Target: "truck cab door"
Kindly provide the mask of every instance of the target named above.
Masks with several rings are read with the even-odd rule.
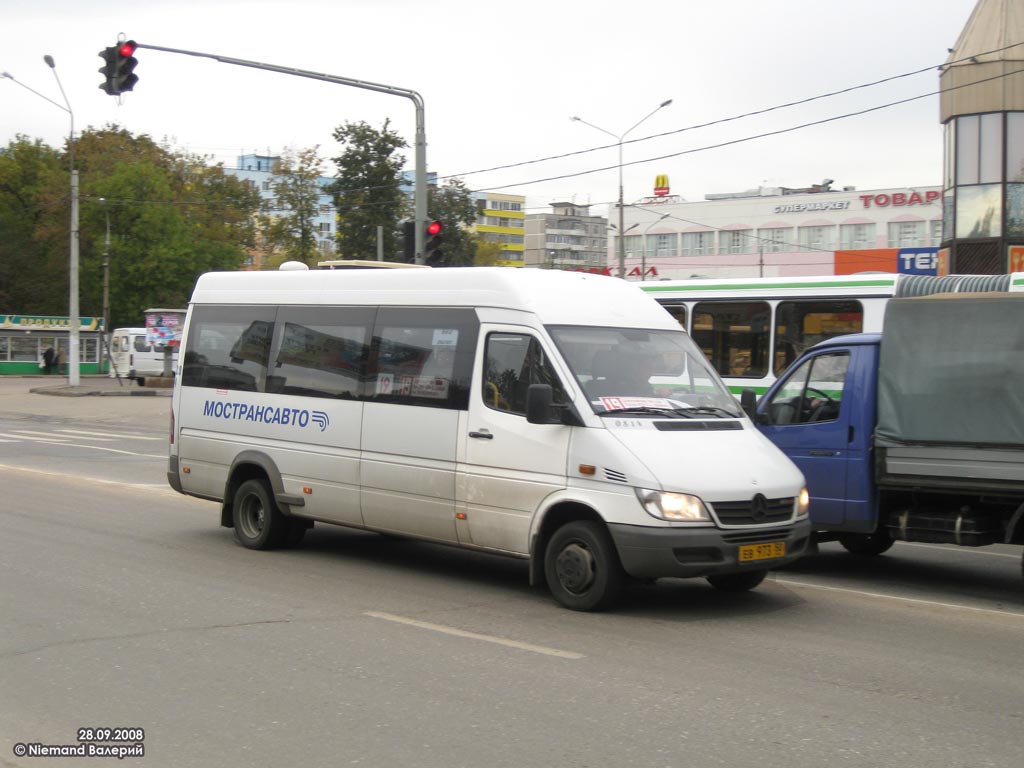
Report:
[[[795,463],[805,475],[811,500],[810,513],[813,524],[827,527],[842,525],[846,518],[847,481],[849,469],[849,444],[851,440],[850,408],[844,406],[850,362],[850,351],[844,350],[824,350],[819,354],[808,356],[775,385],[758,405],[756,420],[761,431]]]

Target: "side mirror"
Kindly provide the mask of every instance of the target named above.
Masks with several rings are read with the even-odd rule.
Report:
[[[755,391],[749,388],[746,388],[741,391],[740,404],[742,409],[752,421],[756,421],[756,411],[757,397]]]
[[[545,424],[560,423],[561,419],[552,415],[553,392],[551,386],[547,384],[532,384],[528,386],[526,402],[526,418],[528,423],[535,424]]]

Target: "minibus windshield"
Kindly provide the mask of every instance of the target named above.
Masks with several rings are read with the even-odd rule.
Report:
[[[549,326],[548,330],[594,410],[598,414],[625,413],[649,414],[653,416],[683,418],[737,418],[741,416],[739,405],[689,336],[684,331],[580,326]]]

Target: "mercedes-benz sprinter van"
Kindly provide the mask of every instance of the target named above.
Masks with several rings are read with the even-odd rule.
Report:
[[[755,428],[690,338],[654,300],[623,280],[591,274],[500,267],[476,268],[208,273],[199,278],[189,307],[173,401],[168,481],[177,491],[221,504],[220,520],[246,548],[265,549],[296,544],[317,521],[528,559],[533,583],[545,583],[558,601],[573,610],[596,610],[612,605],[628,578],[703,577],[720,590],[747,590],[759,585],[768,570],[796,559],[808,545],[807,497],[801,472]]]

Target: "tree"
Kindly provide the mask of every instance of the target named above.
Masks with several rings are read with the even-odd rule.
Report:
[[[274,267],[287,260],[297,260],[313,266],[320,257],[316,226],[319,213],[321,162],[319,146],[294,152],[288,149],[272,168],[273,179],[271,183],[276,200],[265,208],[263,237],[272,254],[270,265]]]
[[[473,262],[474,266],[496,266],[501,262],[503,250],[501,243],[488,240],[482,235],[478,234],[476,238],[476,250]]]
[[[238,269],[253,241],[253,218],[259,207],[259,193],[198,157],[174,152],[144,135],[136,136],[116,126],[85,130],[75,141],[75,164],[80,174],[79,239],[80,310],[83,315],[102,315],[103,256],[107,221],[110,225],[110,310],[112,325],[138,325],[146,308],[156,306],[185,307],[198,274],[211,270]],[[0,154],[0,301],[7,312],[64,315],[68,314],[69,184],[67,155],[20,136]]]
[[[476,237],[471,229],[477,218],[477,209],[471,194],[461,179],[451,179],[443,187],[431,188],[428,197],[429,218],[443,222],[443,241],[440,250],[439,266],[470,266],[474,264],[477,251]]]
[[[70,218],[70,184],[66,164],[62,165],[59,152],[37,140],[18,134],[0,154],[0,282],[0,307],[7,311],[31,314],[66,314],[68,294],[67,263],[69,245],[66,227],[55,231],[48,225],[59,217]],[[57,242],[57,233],[66,235],[62,245]]]
[[[334,139],[345,146],[344,152],[333,160],[338,170],[335,181],[326,188],[333,195],[338,215],[337,244],[340,257],[353,259],[376,259],[378,225],[383,227],[384,253],[387,260],[396,260],[401,249],[398,223],[407,211],[408,203],[401,189],[402,180],[401,169],[406,159],[397,151],[408,146],[404,139],[390,129],[387,119],[379,131],[364,122],[347,123],[334,130]]]

